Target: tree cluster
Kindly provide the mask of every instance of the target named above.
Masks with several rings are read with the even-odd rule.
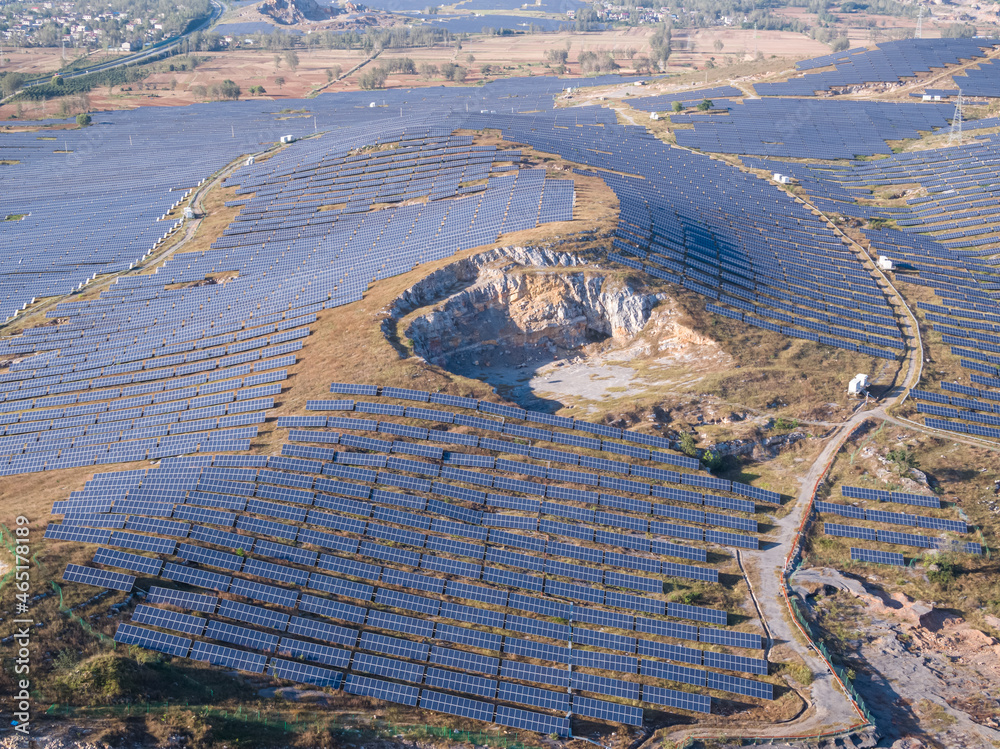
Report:
[[[238,100],[242,93],[240,86],[231,80],[227,79],[218,84],[213,84],[207,87],[203,85],[197,85],[192,87],[191,91],[198,98],[216,100]],[[262,87],[257,87],[262,94],[264,91]]]
[[[610,73],[616,71],[620,67],[610,52],[603,52],[599,53],[587,50],[582,52],[578,56],[578,61],[581,70],[584,74],[603,73]]]

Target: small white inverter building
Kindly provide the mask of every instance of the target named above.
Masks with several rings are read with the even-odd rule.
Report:
[[[851,380],[848,386],[848,394],[853,396],[860,397],[867,394],[869,383],[868,375],[859,373]]]

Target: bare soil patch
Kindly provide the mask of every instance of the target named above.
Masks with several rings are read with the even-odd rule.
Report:
[[[727,58],[743,59],[758,52],[768,58],[772,56],[794,60],[829,54],[830,47],[804,34],[791,31],[776,31],[713,27],[704,29],[676,30],[673,35],[675,49],[670,58],[671,65],[693,64],[701,67],[711,57],[718,65]],[[719,40],[723,45],[722,50],[717,50],[715,44]]]

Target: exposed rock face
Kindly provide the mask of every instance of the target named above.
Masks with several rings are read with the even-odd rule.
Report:
[[[500,348],[505,356],[519,357],[518,350],[554,347],[573,350],[590,343],[608,339],[624,343],[639,333],[648,321],[657,298],[614,280],[594,268],[582,267],[578,258],[564,253],[522,248],[504,248],[463,260],[438,271],[405,292],[397,302],[396,315],[434,304],[433,309],[413,319],[405,332],[419,355],[440,366],[458,366],[492,349]]]
[[[776,457],[782,449],[806,438],[805,434],[801,432],[793,432],[788,434],[777,435],[756,440],[748,439],[740,439],[716,443],[712,449],[722,455],[730,455],[749,456],[756,460],[766,460]]]
[[[330,13],[321,8],[315,0],[268,0],[259,6],[259,11],[263,14],[269,16],[277,22],[286,25],[293,25],[305,21],[313,21],[326,20],[330,17]]]

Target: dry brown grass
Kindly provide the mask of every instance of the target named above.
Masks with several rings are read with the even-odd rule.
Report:
[[[676,50],[671,56],[670,65],[692,64],[701,67],[711,58],[718,65],[728,59],[741,60],[752,59],[756,52],[767,58],[774,56],[784,59],[786,65],[794,60],[824,55],[830,52],[830,47],[799,32],[744,29],[736,28],[714,27],[702,29],[676,29],[672,37]],[[715,49],[715,41],[721,41],[723,45],[721,52]]]
[[[29,76],[38,75],[54,72],[64,65],[63,52],[60,48],[46,48],[32,47],[13,49],[8,47],[3,50],[0,68],[3,72],[18,72]],[[67,59],[71,59],[71,52],[66,52]]]

